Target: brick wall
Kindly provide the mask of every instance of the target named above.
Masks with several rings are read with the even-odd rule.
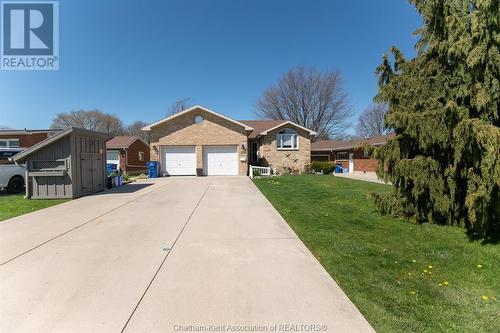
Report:
[[[137,140],[127,148],[127,162],[126,168],[127,172],[137,171],[136,172],[142,171],[146,173],[146,162],[150,160],[150,147],[140,140]],[[139,152],[144,152],[144,158],[141,162],[139,159]]]
[[[33,133],[31,134],[8,134],[0,135],[0,139],[19,139],[20,143],[20,147],[25,148],[31,147],[32,146],[39,142],[43,141],[44,140],[48,137],[48,133]]]
[[[239,175],[247,175],[247,132],[243,127],[199,109],[180,116],[166,123],[158,125],[151,129],[150,138],[150,158],[154,161],[160,161],[159,151],[161,145],[173,145],[196,146],[197,164],[197,168],[200,172],[203,168],[203,145],[232,145],[237,146],[237,150],[239,157]],[[205,119],[202,123],[198,124],[194,122],[194,118],[199,115]],[[241,161],[241,157],[244,157],[244,161]],[[242,145],[245,147],[243,150]]]
[[[280,172],[287,171],[289,170],[302,172],[309,168],[311,157],[311,153],[310,149],[311,145],[309,132],[290,126],[293,129],[299,134],[299,139],[298,150],[277,150],[277,144],[276,137],[277,133],[287,127],[286,125],[267,133],[269,134],[262,137],[261,141],[262,147],[261,146],[262,157],[265,164],[277,169]]]
[[[375,172],[377,168],[378,162],[378,160],[372,159],[365,158],[361,159],[354,159],[354,171]]]

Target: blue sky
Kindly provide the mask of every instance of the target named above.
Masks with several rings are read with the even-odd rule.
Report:
[[[60,0],[60,71],[0,71],[0,125],[16,128],[46,128],[57,113],[80,109],[97,109],[117,115],[127,124],[137,120],[149,122],[163,118],[172,102],[180,98],[190,98],[192,103],[202,105],[236,119],[254,119],[255,102],[266,88],[277,81],[286,71],[299,65],[313,66],[321,70],[339,69],[343,75],[345,88],[356,115],[371,102],[376,92],[375,68],[391,45],[396,45],[408,56],[414,55],[415,38],[412,33],[422,22],[412,5],[402,0],[315,1],[269,0],[180,0],[176,1],[158,0]]]

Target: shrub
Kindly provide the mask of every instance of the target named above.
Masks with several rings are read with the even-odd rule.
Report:
[[[311,170],[315,171],[316,172],[321,172],[324,174],[329,174],[333,173],[335,167],[332,163],[324,161],[312,161],[310,166]]]

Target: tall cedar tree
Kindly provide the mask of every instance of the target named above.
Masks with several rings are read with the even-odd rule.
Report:
[[[500,59],[499,0],[411,0],[423,18],[424,26],[417,31],[420,38],[416,46],[419,54],[413,59],[407,60],[397,48],[393,47],[376,71],[379,77],[379,91],[375,101],[388,103],[389,109],[385,119],[387,127],[394,128],[396,136],[374,152],[374,156],[380,159],[378,174],[394,184],[394,192],[389,196],[375,196],[377,207],[382,213],[408,216],[415,221],[464,226],[471,238],[498,239],[500,232],[500,119],[499,114],[500,92]]]

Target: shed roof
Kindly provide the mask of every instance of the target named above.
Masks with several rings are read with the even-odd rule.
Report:
[[[28,156],[41,149],[73,133],[77,133],[81,135],[91,135],[100,138],[109,139],[110,135],[106,133],[98,132],[84,129],[75,127],[68,127],[54,135],[49,137],[46,139],[15,155],[12,159],[12,161],[17,162],[26,160]]]

